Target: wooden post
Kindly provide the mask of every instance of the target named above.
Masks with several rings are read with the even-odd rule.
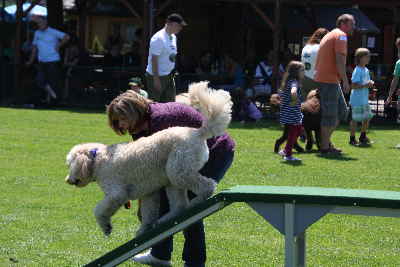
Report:
[[[79,45],[82,47],[86,47],[86,33],[87,13],[87,9],[86,0],[77,0],[76,5],[77,5],[78,13],[78,27],[77,32],[79,39]]]
[[[281,27],[280,22],[281,4],[281,0],[276,0],[275,3],[275,24],[273,46],[274,55],[273,70],[273,79],[272,77],[273,82],[272,86],[273,90],[277,90],[279,87],[278,81],[279,73],[279,65],[280,56],[279,58],[280,48],[280,39]]]
[[[148,26],[149,30],[149,40],[153,34],[154,30],[154,0],[149,0],[149,22]]]
[[[148,16],[149,18],[148,7],[149,3],[148,0],[144,0],[143,9],[143,24],[142,45],[142,61],[141,59],[142,64],[142,68],[144,71],[147,65],[147,58],[149,42],[150,38],[149,33],[149,21]]]
[[[4,70],[5,72],[5,66],[3,58],[2,52],[1,52],[0,57],[0,103],[4,101],[5,97],[5,75]],[[2,0],[2,10],[3,10],[2,14],[2,18],[1,22],[2,26],[4,25],[5,15],[4,9],[5,7],[5,0]],[[0,41],[0,51],[2,51],[3,51],[3,43],[4,42]]]
[[[47,9],[48,13],[47,15],[48,25],[57,29],[61,29],[63,25],[63,1],[61,0],[50,0],[52,1],[47,1]]]
[[[17,104],[23,104],[24,101],[23,96],[23,92],[21,86],[21,69],[20,71],[21,65],[21,45],[22,29],[23,7],[23,0],[17,0],[16,5],[17,5],[16,16],[16,31],[14,47],[15,51],[14,62],[13,61],[14,67],[14,89],[15,95],[14,93],[16,105]]]
[[[400,15],[399,8],[396,6],[394,6],[393,9],[393,38],[394,42],[398,37],[400,37],[398,33],[399,33],[400,27],[400,19],[397,17]],[[400,49],[399,51],[396,47],[395,55],[397,56],[397,59],[400,58]],[[393,43],[392,46],[393,48]]]

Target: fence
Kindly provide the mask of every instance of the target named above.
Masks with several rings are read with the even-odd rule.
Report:
[[[61,88],[65,87],[64,92],[67,96],[67,106],[102,108],[112,100],[117,95],[128,88],[128,79],[134,76],[141,77],[144,82],[144,72],[138,67],[104,67],[101,65],[91,65],[89,66],[78,66],[74,67],[69,77],[65,77],[65,68],[63,74]],[[385,108],[384,104],[390,85],[393,66],[378,64],[368,66],[370,70],[372,79],[376,82],[376,87],[378,90],[370,102],[372,108],[377,118],[385,118],[389,120],[394,120],[397,114],[395,102]],[[176,76],[175,81],[178,93],[187,91],[189,83],[205,80],[210,81],[210,85],[215,88],[227,88],[232,83],[231,78],[224,74],[207,74],[183,73]],[[43,91],[37,87],[36,80],[36,72],[34,68],[29,68],[23,67],[21,82],[23,90],[23,102],[28,103],[39,104],[43,98]],[[14,85],[14,66],[10,63],[4,61],[0,66],[0,104],[9,103],[16,95]]]

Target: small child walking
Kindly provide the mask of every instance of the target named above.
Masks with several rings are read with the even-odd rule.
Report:
[[[366,145],[372,143],[366,135],[370,120],[373,116],[369,103],[369,89],[374,87],[374,81],[371,80],[368,68],[366,66],[370,61],[370,51],[365,48],[358,48],[355,53],[355,62],[356,66],[352,74],[351,83],[352,89],[349,102],[351,107],[352,115],[350,123],[350,138],[349,145],[357,145],[359,144]],[[355,137],[357,125],[358,122],[361,122],[361,131],[358,143]]]
[[[302,122],[303,116],[301,110],[301,84],[304,77],[304,71],[305,69],[304,64],[298,61],[291,61],[288,65],[284,74],[280,90],[281,92],[280,119],[280,123],[284,125],[288,132],[288,135],[285,149],[280,151],[279,153],[285,161],[299,161],[301,160],[292,156],[292,149],[302,131]]]

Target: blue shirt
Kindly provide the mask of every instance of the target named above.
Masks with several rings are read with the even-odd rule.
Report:
[[[281,97],[280,118],[280,123],[282,124],[297,125],[302,124],[303,115],[301,111],[301,91],[296,80],[287,80],[285,90],[281,93]],[[290,105],[291,99],[291,91],[292,87],[296,87],[297,89],[297,101],[295,105],[294,106]]]
[[[48,27],[44,30],[39,30],[35,31],[33,43],[37,48],[38,52],[38,58],[39,62],[49,62],[60,61],[60,54],[56,49],[61,39],[63,39],[66,34],[50,27]]]
[[[352,89],[350,97],[350,102],[349,102],[352,107],[365,105],[370,103],[368,102],[369,98],[369,90],[366,86],[365,88],[356,89]],[[368,68],[364,67],[356,66],[352,74],[352,78],[351,79],[352,83],[356,83],[362,85],[368,83],[369,80],[370,82],[370,76]]]

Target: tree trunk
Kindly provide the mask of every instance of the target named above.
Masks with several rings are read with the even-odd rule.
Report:
[[[23,0],[17,0],[16,23],[16,29],[15,42],[14,46],[15,50],[14,63],[13,61],[14,67],[14,89],[15,103],[18,104],[23,104],[24,100],[23,88],[21,88],[21,70],[20,72],[21,64],[21,47],[22,41],[21,43],[22,31],[22,24],[23,10],[22,6],[23,4]]]
[[[50,0],[52,1],[47,1],[48,21],[49,26],[50,26],[57,29],[62,29],[63,25],[63,0]]]

